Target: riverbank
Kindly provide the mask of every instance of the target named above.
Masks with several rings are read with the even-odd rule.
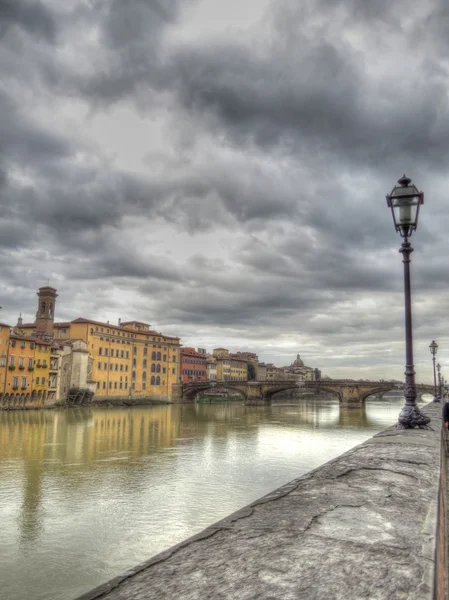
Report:
[[[407,598],[411,600],[432,600],[445,598],[445,559],[442,541],[446,534],[444,502],[439,493],[445,458],[441,442],[441,405],[432,403],[423,409],[432,419],[432,429],[398,431],[390,428],[315,470],[294,480],[206,529],[91,592],[83,595],[78,600],[159,600],[170,598],[189,600],[251,598],[268,598],[355,600],[363,598]]]

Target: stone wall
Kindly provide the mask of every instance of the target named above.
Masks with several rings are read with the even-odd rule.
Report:
[[[291,482],[110,582],[83,596],[78,600],[155,600],[260,599],[349,600],[406,598],[410,600],[443,600],[446,586],[446,551],[445,490],[443,478],[445,456],[441,447],[441,405],[431,404],[424,409],[432,418],[432,430],[385,431],[321,467]]]

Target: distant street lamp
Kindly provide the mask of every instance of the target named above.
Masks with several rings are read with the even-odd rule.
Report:
[[[398,419],[397,429],[418,428],[426,429],[430,419],[421,412],[416,403],[416,391],[413,355],[412,321],[410,275],[410,255],[413,250],[408,240],[412,233],[417,228],[419,209],[424,200],[424,194],[417,189],[415,185],[411,183],[411,179],[404,176],[397,181],[399,185],[394,187],[390,194],[386,196],[387,204],[391,209],[395,228],[400,234],[403,239],[400,251],[403,257],[404,271],[405,321],[406,360],[405,371],[405,383],[404,388],[405,404],[400,413]]]
[[[438,344],[433,340],[431,344],[429,346],[430,351],[432,355],[433,366],[434,384],[434,401],[439,401],[437,398],[436,374],[435,363],[435,356],[437,352],[438,346]]]
[[[441,368],[440,364],[437,365],[438,377],[438,397],[441,398]]]

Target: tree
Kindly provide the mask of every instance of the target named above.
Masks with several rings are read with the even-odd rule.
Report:
[[[252,381],[256,379],[256,373],[254,364],[250,362],[248,362],[247,369],[247,375],[248,381]]]

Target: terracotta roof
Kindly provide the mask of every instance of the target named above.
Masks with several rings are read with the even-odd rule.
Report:
[[[70,326],[70,322],[57,322],[59,323],[54,323],[54,327],[59,328],[71,327]]]
[[[11,328],[12,326],[5,323],[0,322],[0,326],[5,327]]]
[[[125,331],[132,333],[135,333],[151,335],[163,337],[169,339],[174,339],[179,340],[179,337],[171,336],[157,332],[153,330],[143,330],[141,331],[129,328],[126,328],[118,325],[110,324],[80,317],[76,319],[71,321],[71,323],[88,323],[105,327],[116,330]]]
[[[51,342],[48,342],[40,338],[38,338],[31,336],[22,336],[22,335],[14,333],[10,335],[10,339],[25,341],[28,341],[36,343],[43,345],[51,345]]]

